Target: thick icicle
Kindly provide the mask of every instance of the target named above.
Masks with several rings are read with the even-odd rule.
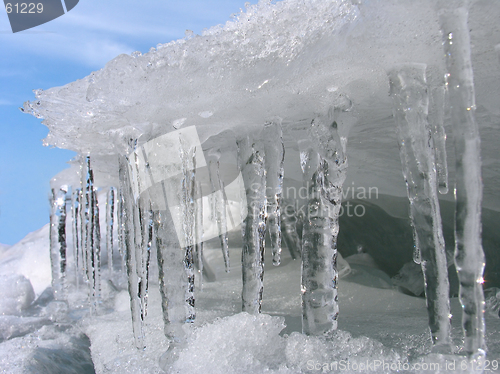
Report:
[[[242,310],[249,313],[255,314],[259,313],[261,309],[263,290],[264,264],[265,237],[266,223],[266,183],[265,156],[263,147],[261,144],[254,142],[248,136],[237,142],[239,161],[246,192],[247,210],[247,214],[242,223],[243,246],[242,251],[242,279],[243,283],[242,296]]]
[[[308,335],[321,335],[337,328],[337,321],[339,312],[338,301],[337,240],[339,225],[338,221],[341,207],[342,187],[347,172],[347,160],[345,156],[346,139],[338,137],[336,117],[340,112],[350,110],[350,101],[345,105],[329,112],[328,118],[317,118],[312,121],[309,133],[311,140],[299,141],[301,165],[304,180],[308,188],[308,198],[306,214],[304,221],[302,241],[302,279],[301,283],[302,301],[302,332]]]
[[[82,198],[82,240],[84,244],[82,247],[82,252],[84,259],[86,277],[89,287],[89,300],[92,315],[96,313],[100,295],[100,236],[99,213],[99,208],[97,198],[97,192],[94,186],[94,181],[93,172],[91,166],[90,156],[87,156],[82,166],[82,189],[84,192]]]
[[[463,308],[462,321],[464,332],[464,350],[468,355],[479,359],[485,356],[484,298],[482,285],[485,260],[481,239],[482,182],[481,175],[480,142],[479,132],[474,113],[476,109],[467,10],[463,8],[452,10],[443,10],[438,13],[443,39],[447,71],[446,84],[452,120],[456,159],[455,212],[455,263],[460,284],[459,297]]]
[[[196,187],[195,177],[196,163],[195,155],[196,147],[187,148],[181,141],[181,150],[180,150],[182,165],[181,196],[182,224],[182,229],[186,244],[184,258],[183,262],[188,282],[185,293],[185,297],[188,311],[187,322],[192,322],[195,318],[195,304],[194,287],[195,283],[194,260],[194,252],[196,240],[196,203],[195,199]]]
[[[269,233],[271,244],[273,260],[273,265],[278,266],[281,261],[281,209],[280,205],[281,200],[284,169],[284,163],[285,149],[283,141],[282,127],[280,122],[268,122],[265,125],[260,138],[263,139],[266,158],[266,182],[267,186],[266,190],[267,200],[267,228]]]
[[[65,299],[66,261],[67,250],[66,235],[66,195],[68,190],[68,186],[62,186],[58,189],[52,189],[51,213],[50,220],[50,253],[52,276],[52,286],[54,293],[55,300],[61,300]]]
[[[443,86],[439,86],[432,89],[430,93],[428,121],[431,127],[432,140],[434,145],[435,165],[437,177],[438,190],[440,194],[448,194],[448,171],[446,149],[446,135],[444,126],[445,90]]]
[[[224,187],[220,177],[219,162],[220,152],[218,150],[210,154],[208,163],[210,179],[213,193],[211,195],[212,199],[211,204],[212,208],[213,218],[217,224],[225,266],[226,272],[229,272],[230,267],[229,254],[227,230],[227,221],[226,214],[227,202],[224,195]]]
[[[389,72],[390,86],[394,104],[394,115],[397,125],[401,160],[403,167],[403,175],[406,181],[408,197],[410,202],[410,216],[413,228],[415,244],[415,250],[419,253],[415,256],[421,264],[424,276],[429,322],[434,351],[444,353],[451,353],[450,326],[449,316],[450,314],[448,274],[437,187],[437,178],[435,166],[435,148],[432,141],[432,129],[427,119],[429,102],[428,90],[425,75],[426,66],[422,64],[409,64]]]
[[[142,315],[140,285],[140,280],[138,276],[138,263],[142,258],[137,258],[136,243],[136,231],[140,230],[140,226],[136,226],[137,215],[135,201],[130,178],[131,178],[128,161],[126,157],[120,158],[119,168],[120,188],[122,192],[123,202],[123,207],[124,239],[124,248],[126,255],[126,263],[128,278],[128,286],[130,298],[133,331],[136,346],[139,350],[145,348]]]
[[[289,200],[283,200],[282,207],[283,205],[283,211],[281,215],[282,223],[281,227],[282,231],[282,235],[291,256],[294,260],[301,257],[301,248],[302,244],[297,232],[297,213],[295,207],[294,202]]]
[[[113,238],[114,232],[114,222],[115,200],[115,189],[111,186],[107,194],[106,215],[106,243],[108,262],[108,269],[111,277],[113,270],[113,250],[114,242]]]

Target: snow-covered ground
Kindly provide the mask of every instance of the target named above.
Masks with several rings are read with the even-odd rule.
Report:
[[[445,357],[429,354],[431,346],[427,323],[425,299],[406,295],[394,288],[388,276],[377,268],[367,255],[349,257],[339,284],[340,313],[338,330],[327,339],[301,335],[300,276],[300,262],[292,260],[285,249],[281,267],[272,267],[270,257],[266,259],[265,287],[262,314],[257,316],[241,313],[241,273],[238,266],[239,250],[231,249],[233,265],[229,274],[222,272],[222,256],[219,249],[208,242],[206,250],[208,262],[217,276],[217,281],[204,283],[203,290],[196,293],[197,318],[195,323],[186,327],[187,343],[174,351],[180,358],[172,364],[171,373],[262,373],[375,372],[442,373],[461,372],[461,367],[471,367],[461,355]],[[46,226],[11,247],[1,247],[1,265],[0,368],[2,373],[93,373],[162,373],[158,361],[169,345],[164,335],[159,292],[155,284],[151,285],[148,312],[145,322],[146,350],[140,351],[135,348],[131,324],[128,292],[119,286],[120,282],[103,284],[103,294],[108,297],[102,304],[98,316],[90,317],[87,309],[80,304],[86,298],[83,292],[71,292],[69,308],[65,302],[55,301],[45,289],[50,284],[50,265],[48,260],[48,231]],[[487,312],[486,317],[488,353],[485,372],[499,372],[497,364],[500,359],[500,319]],[[460,308],[457,298],[452,298],[453,341],[458,350],[461,345]]]

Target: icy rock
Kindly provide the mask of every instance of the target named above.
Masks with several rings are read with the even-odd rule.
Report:
[[[495,287],[493,287],[484,291],[485,297],[485,310],[490,314],[496,317],[500,317],[500,289]]]
[[[23,317],[8,315],[10,316],[0,316],[0,342],[17,337],[20,337],[33,332],[37,330],[44,325],[51,323],[48,319],[39,317]]]
[[[424,292],[424,280],[421,266],[412,261],[405,264],[398,273],[397,275],[392,278],[393,284],[397,286],[402,288],[405,292],[409,292],[416,296],[421,296]]]
[[[19,315],[31,305],[35,298],[35,294],[30,281],[22,275],[0,275],[0,315]]]

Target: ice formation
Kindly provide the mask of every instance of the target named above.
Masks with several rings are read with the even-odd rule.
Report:
[[[404,359],[375,340],[354,338],[342,330],[343,307],[352,312],[355,304],[374,312],[392,310],[391,304],[363,304],[363,287],[346,288],[344,301],[338,277],[349,273],[361,283],[391,288],[389,277],[368,269],[363,245],[358,245],[350,266],[343,260],[336,242],[342,230],[341,218],[357,219],[366,213],[365,205],[351,205],[347,179],[372,183],[388,195],[399,196],[405,179],[415,243],[414,261],[420,263],[423,274],[411,278],[423,281],[432,346],[410,358],[415,362],[426,362],[425,353],[441,353],[443,362],[459,352],[467,355],[465,363],[487,365],[484,320],[483,272],[485,259],[481,244],[481,203],[500,209],[493,186],[481,183],[480,133],[473,114],[479,112],[488,132],[500,115],[494,97],[500,77],[500,65],[492,69],[500,36],[493,32],[500,8],[493,0],[478,0],[466,6],[457,2],[393,0],[381,2],[359,1],[285,0],[277,3],[260,1],[224,25],[151,49],[147,54],[120,55],[99,71],[63,87],[35,91],[36,100],[25,104],[23,110],[41,118],[50,131],[45,143],[79,152],[72,168],[53,179],[50,256],[52,267],[52,286],[58,302],[67,300],[70,308],[85,308],[76,294],[86,288],[92,319],[105,329],[107,315],[118,318],[129,311],[116,303],[123,298],[116,288],[128,288],[131,314],[130,333],[125,339],[145,353],[130,353],[148,362],[154,355],[155,369],[174,372],[203,370],[187,358],[204,351],[213,329],[218,350],[231,364],[219,372],[229,372],[239,365],[241,371],[301,372],[315,369],[322,360],[342,360],[344,355],[410,361],[408,350]],[[446,194],[451,181],[455,181],[455,259],[463,311],[464,346],[457,345],[457,332],[452,329],[450,305],[447,256],[442,214],[437,193]],[[229,343],[219,337],[224,329],[265,341],[262,347],[252,341],[249,355],[235,356],[245,340]],[[453,131],[455,168],[448,167],[445,124]],[[88,327],[92,350],[107,344],[97,327]],[[262,314],[267,311],[284,316],[296,331],[281,338],[283,319]],[[286,287],[285,297],[272,294],[299,272],[298,288]],[[490,157],[499,135],[493,131],[489,142],[483,142],[483,152]],[[121,364],[95,358],[99,373]],[[147,320],[153,319],[165,336],[158,337]],[[394,298],[419,308],[422,304],[402,296]],[[339,349],[344,341],[348,352],[328,355],[327,351]],[[248,312],[213,322],[214,316],[227,316],[241,311]],[[218,255],[207,249],[215,238]],[[205,299],[197,299],[204,279]],[[264,270],[267,255],[275,267]],[[123,372],[135,372],[130,359]],[[378,202],[388,213],[395,206]],[[292,350],[296,349],[311,359],[305,361]],[[396,161],[398,143],[403,169]],[[106,297],[116,293],[114,308]],[[281,267],[287,269],[281,279],[276,274]],[[229,255],[241,243],[241,253]],[[476,91],[481,110],[474,104]],[[64,304],[57,304],[57,316]]]

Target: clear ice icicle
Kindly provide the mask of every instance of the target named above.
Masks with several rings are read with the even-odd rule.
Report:
[[[50,220],[50,253],[52,277],[52,286],[54,293],[55,300],[63,300],[65,297],[64,293],[65,285],[67,263],[66,262],[67,249],[66,234],[66,195],[68,191],[68,186],[62,186],[58,189],[52,189],[51,213]]]
[[[184,258],[183,262],[188,281],[185,293],[186,304],[188,311],[187,322],[192,322],[195,318],[195,304],[194,287],[195,283],[194,260],[194,253],[196,240],[196,203],[195,199],[196,187],[195,175],[196,165],[196,161],[195,156],[196,148],[191,146],[188,150],[181,138],[181,152],[182,171],[181,188],[180,190],[182,195],[181,200],[182,218],[183,220],[182,229],[186,244]]]
[[[281,261],[281,201],[284,170],[284,161],[285,151],[281,123],[274,121],[265,124],[261,136],[263,140],[266,157],[266,182],[267,204],[267,228],[270,238],[273,260],[273,265],[278,266]]]
[[[92,277],[93,281],[92,288],[92,301],[91,310],[95,313],[97,313],[97,310],[100,299],[100,284],[101,276],[100,272],[101,266],[101,246],[100,242],[101,238],[99,216],[99,206],[97,193],[97,189],[93,188],[91,192],[92,204],[92,225],[93,229],[92,248]]]
[[[237,140],[239,161],[246,194],[247,214],[242,223],[243,246],[242,251],[242,279],[243,283],[242,296],[242,311],[254,314],[260,313],[263,293],[264,260],[266,222],[266,177],[264,148],[262,144],[252,141],[248,135],[245,139]]]
[[[203,201],[201,197],[203,196],[201,183],[197,181],[196,186],[195,196],[198,198],[195,201],[195,244],[195,265],[198,271],[198,285],[199,289],[202,289],[203,283],[203,231]]]
[[[120,190],[122,191],[123,203],[123,211],[122,211],[124,227],[124,248],[126,255],[126,264],[128,279],[128,287],[130,299],[132,322],[135,344],[138,349],[145,348],[142,317],[143,317],[141,304],[142,304],[140,288],[140,280],[138,274],[138,263],[142,259],[137,257],[137,252],[135,247],[136,241],[136,230],[142,231],[140,225],[136,225],[138,218],[138,214],[130,179],[129,163],[126,157],[122,157],[119,161],[119,168]]]
[[[227,229],[226,204],[226,200],[223,193],[224,187],[220,177],[220,169],[219,164],[220,152],[218,150],[210,154],[208,163],[210,180],[212,188],[212,201],[211,203],[214,219],[217,224],[220,242],[224,260],[226,272],[229,272],[230,266],[228,242]]]
[[[125,206],[123,190],[120,186],[118,196],[118,203],[117,222],[118,228],[117,226],[118,240],[118,249],[120,254],[121,260],[121,272],[124,273],[125,271],[126,256],[125,243],[125,218],[126,214],[124,210]]]
[[[467,10],[463,8],[451,10],[441,10],[438,15],[442,33],[447,72],[446,77],[447,94],[451,113],[456,162],[455,207],[455,263],[460,284],[459,297],[463,308],[462,321],[464,332],[464,350],[470,356],[478,358],[484,357],[486,349],[484,337],[485,332],[484,315],[483,273],[485,264],[485,258],[482,246],[481,235],[482,183],[481,173],[480,140],[478,126],[475,120],[475,97]]]
[[[90,309],[92,314],[96,314],[100,293],[100,236],[99,213],[99,208],[97,198],[97,192],[94,186],[94,179],[90,156],[87,156],[83,162],[81,175],[82,179],[82,191],[83,191],[81,208],[82,214],[82,251],[84,259],[84,267],[89,289],[89,297]]]
[[[339,229],[338,220],[341,206],[342,188],[347,168],[347,161],[345,157],[345,140],[341,140],[337,132],[337,124],[334,120],[334,111],[331,111],[327,119],[316,118],[312,122],[309,134],[312,139],[299,141],[301,167],[303,172],[304,181],[308,187],[308,197],[306,213],[304,220],[302,243],[302,278],[301,282],[302,304],[302,330],[305,335],[321,335],[337,328],[337,321],[339,312],[338,301],[337,240]]]
[[[114,236],[113,238],[114,232],[114,222],[115,200],[115,190],[112,186],[108,191],[107,197],[106,212],[106,243],[108,262],[108,268],[111,277],[113,270],[113,256]]]
[[[80,222],[79,218],[80,200],[79,198],[81,189],[73,189],[71,196],[72,225],[73,245],[73,254],[75,270],[75,282],[78,289],[79,285],[79,276],[80,268],[79,270],[80,262],[80,250],[81,252],[79,230]]]
[[[413,228],[415,244],[416,258],[421,265],[423,270],[429,322],[434,351],[444,353],[451,353],[450,326],[449,288],[446,257],[437,188],[437,176],[435,166],[435,148],[432,142],[432,130],[428,120],[429,95],[425,76],[426,66],[422,64],[409,64],[390,71],[389,75],[391,95],[394,103],[394,116],[396,120],[403,174],[407,187],[407,192],[410,204],[410,217]]]
[[[428,121],[431,127],[432,140],[434,147],[435,162],[438,190],[440,194],[448,194],[448,171],[446,149],[446,135],[444,126],[445,88],[442,86],[438,86],[430,90],[428,117]]]

